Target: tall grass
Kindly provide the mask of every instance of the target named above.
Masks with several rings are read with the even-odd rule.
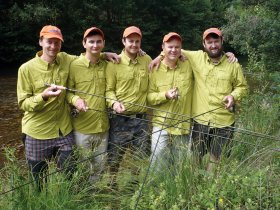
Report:
[[[244,103],[237,126],[243,129],[236,131],[231,156],[229,157],[224,156],[213,173],[209,173],[195,165],[191,158],[186,155],[178,160],[172,169],[166,168],[151,175],[148,180],[138,207],[140,209],[280,209],[280,186],[276,183],[280,183],[280,138],[276,139],[272,139],[268,137],[260,137],[257,133],[261,133],[270,135],[274,135],[279,127],[278,105],[271,103],[271,99],[253,93]],[[249,134],[245,134],[244,130],[248,130],[256,132]],[[132,202],[134,205],[138,195],[136,193]]]

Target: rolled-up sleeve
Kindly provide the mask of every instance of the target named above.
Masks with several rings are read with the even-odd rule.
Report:
[[[248,87],[246,79],[244,77],[241,66],[239,64],[235,64],[238,66],[236,68],[235,79],[233,83],[233,90],[231,94],[234,98],[236,101],[240,101],[242,98],[243,97],[247,95],[248,91]]]

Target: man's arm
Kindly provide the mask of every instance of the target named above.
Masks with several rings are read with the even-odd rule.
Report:
[[[248,87],[247,82],[243,74],[242,69],[240,65],[241,64],[233,64],[236,65],[236,71],[234,80],[233,85],[233,90],[231,94],[233,97],[235,102],[236,101],[240,101],[242,98],[242,97],[246,96],[248,91]]]
[[[147,101],[149,105],[156,105],[164,103],[168,101],[168,98],[166,96],[166,91],[164,91],[160,92],[158,89],[154,80],[154,76],[153,73],[150,73],[149,76],[149,85],[148,90]]]
[[[112,108],[112,105],[117,101],[116,92],[116,82],[117,82],[114,68],[115,64],[111,63],[108,63],[105,71],[106,77],[106,94],[105,92],[106,97],[106,101],[109,108]]]
[[[112,62],[113,63],[120,63],[120,56],[118,54],[111,52],[105,52],[101,53],[101,59],[104,59]]]
[[[33,81],[30,81],[30,79],[27,74],[28,74],[28,70],[21,66],[18,72],[17,89],[17,97],[19,106],[21,110],[26,111],[39,111],[43,109],[49,97],[47,96],[47,92],[50,90],[55,89],[49,87],[44,90],[45,93],[40,93],[36,95],[34,95],[32,85]],[[42,88],[43,86],[45,84],[42,84]]]
[[[83,111],[86,112],[88,108],[86,102],[77,95],[76,95],[72,92],[71,91],[67,91],[66,98],[67,102],[72,105],[76,107],[79,111]],[[67,87],[71,89],[76,89],[75,74],[75,68],[72,63],[70,66],[69,76],[67,82]]]

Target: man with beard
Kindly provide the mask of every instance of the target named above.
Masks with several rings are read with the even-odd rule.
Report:
[[[210,159],[206,170],[211,171],[213,165],[219,162],[222,152],[222,147],[229,146],[233,135],[233,126],[235,121],[234,106],[247,92],[247,84],[242,72],[242,69],[239,63],[235,62],[235,56],[231,53],[224,53],[223,48],[223,39],[222,32],[217,28],[208,28],[203,34],[203,41],[204,51],[200,50],[196,51],[190,51],[182,50],[182,52],[187,58],[192,66],[194,79],[194,85],[192,103],[192,115],[194,122],[192,131],[193,149],[198,158],[201,164],[202,157],[208,152],[210,153]],[[151,67],[159,65],[161,59],[159,55],[149,66]],[[161,53],[161,57],[165,56]]]
[[[223,39],[222,32],[217,28],[208,28],[203,34],[203,44],[205,52],[201,51],[183,51],[191,63],[195,80],[194,86],[192,106],[192,116],[194,116],[194,122],[192,134],[193,144],[193,149],[201,162],[203,156],[208,152],[210,153],[210,159],[207,168],[208,172],[212,170],[213,165],[219,162],[222,152],[222,148],[229,145],[233,136],[233,126],[235,121],[234,116],[234,104],[238,101],[247,93],[247,84],[242,72],[242,69],[239,63],[229,63],[225,54],[223,51]],[[208,111],[216,109],[218,110],[211,112]]]

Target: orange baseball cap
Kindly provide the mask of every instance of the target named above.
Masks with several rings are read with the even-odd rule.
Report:
[[[93,32],[97,32],[98,33],[102,36],[103,40],[104,40],[105,37],[103,31],[100,29],[96,27],[92,27],[88,29],[87,29],[84,34],[84,37],[83,38],[87,37],[89,34],[89,33]]]
[[[131,26],[125,29],[123,34],[123,38],[127,37],[132,34],[134,33],[138,34],[142,39],[142,34],[140,29],[139,28],[134,26]]]
[[[40,32],[40,37],[51,38],[57,38],[61,40],[62,41],[64,41],[63,38],[62,34],[60,29],[55,26],[49,25],[47,25],[43,27]]]
[[[206,30],[205,30],[203,34],[203,41],[209,34],[213,33],[219,36],[220,38],[222,35],[221,29],[220,31],[218,28],[210,28]]]
[[[174,32],[169,32],[171,33],[166,34],[163,39],[163,42],[168,42],[172,37],[177,38],[182,42],[182,39],[180,35]]]

